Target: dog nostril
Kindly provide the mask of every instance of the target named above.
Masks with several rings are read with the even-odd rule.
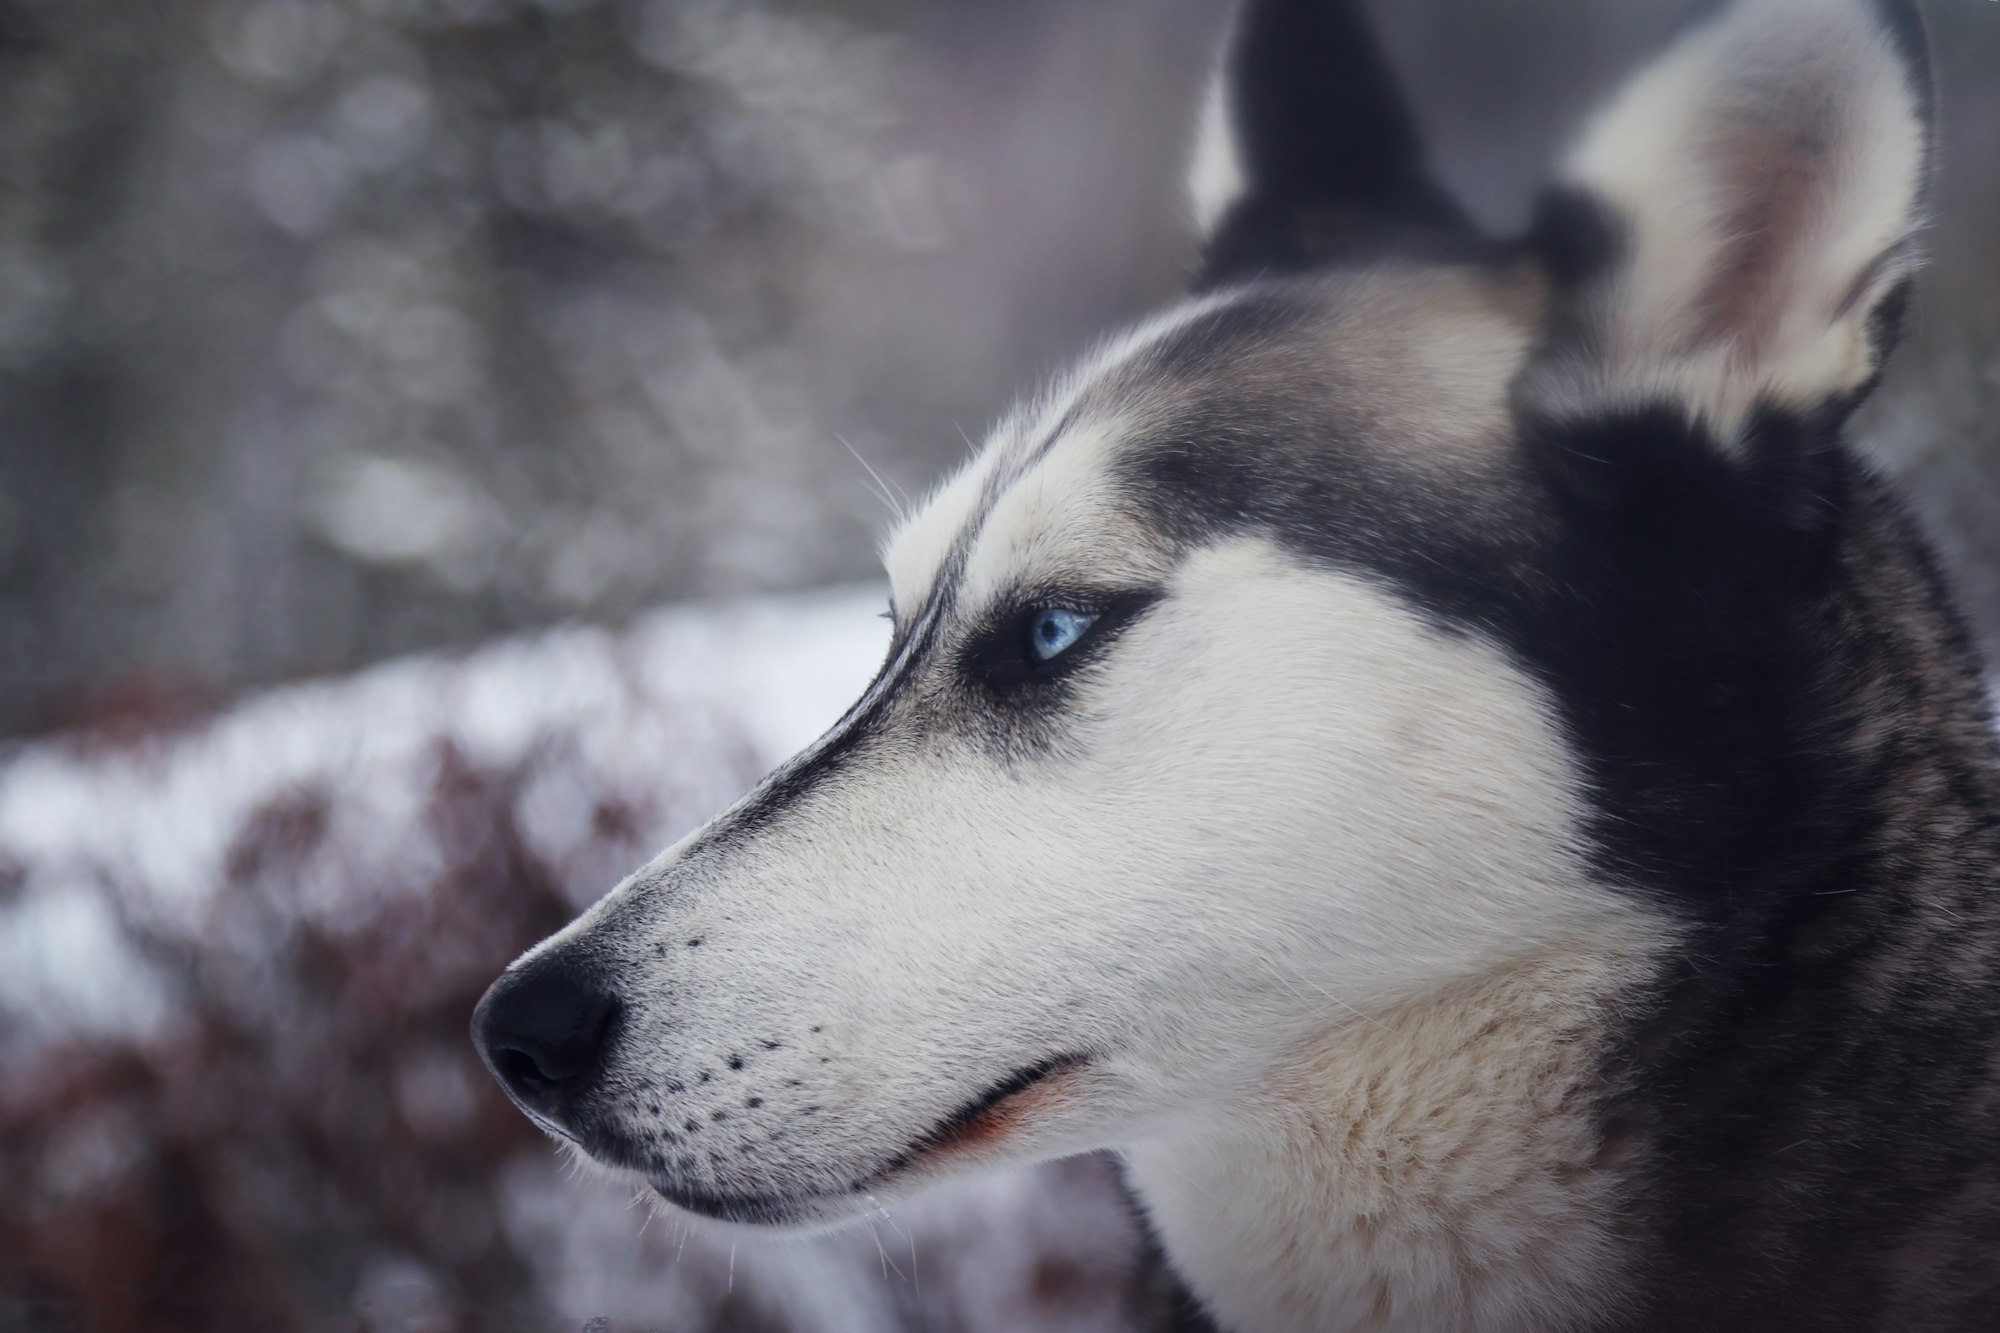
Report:
[[[505,1084],[514,1085],[537,1086],[557,1081],[544,1074],[529,1052],[513,1048],[504,1048],[493,1052],[492,1059],[495,1072]]]
[[[590,968],[570,962],[553,950],[495,981],[475,1010],[472,1027],[475,1043],[489,1068],[513,1098],[534,1111],[550,1116],[598,1070],[620,1007]]]

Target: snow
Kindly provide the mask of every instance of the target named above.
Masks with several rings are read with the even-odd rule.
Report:
[[[401,856],[439,739],[451,740],[476,765],[505,768],[559,737],[600,771],[646,781],[663,766],[658,746],[681,746],[671,761],[686,790],[665,820],[682,832],[738,793],[745,774],[765,771],[812,739],[858,694],[883,655],[882,590],[866,587],[663,610],[619,632],[577,626],[499,643],[458,658],[431,656],[385,664],[349,678],[290,686],[256,697],[200,728],[111,749],[74,737],[23,745],[0,764],[0,860],[20,877],[0,915],[0,1018],[12,1029],[3,1046],[82,1029],[100,1035],[142,1031],[164,1018],[162,1001],[141,960],[122,945],[103,898],[107,883],[143,892],[160,918],[191,928],[218,882],[238,831],[276,793],[339,789],[337,840],[353,856]],[[564,810],[556,783],[524,794],[523,822],[556,853],[587,836],[588,811]],[[407,867],[357,874],[350,862],[337,885],[301,884],[302,902],[343,911],[357,884],[406,882]],[[610,886],[605,880],[576,886],[584,901]]]
[[[129,741],[75,736],[25,744],[0,757],[0,1054],[12,1061],[73,1037],[154,1040],[182,1033],[174,992],[131,937],[135,920],[157,940],[189,940],[230,995],[273,992],[273,918],[218,907],[224,886],[262,875],[284,923],[309,917],[357,940],[378,903],[449,891],[452,850],[440,840],[438,782],[447,748],[469,772],[519,775],[498,797],[538,864],[557,868],[560,893],[579,908],[822,731],[862,690],[887,645],[881,588],[865,587],[662,610],[619,630],[576,627],[267,692],[193,728]],[[451,1267],[498,1237],[529,1274],[540,1301],[575,1327],[601,1315],[615,1328],[770,1327],[817,1333],[948,1327],[976,1332],[1123,1329],[1124,1275],[1137,1241],[1105,1160],[1088,1158],[953,1184],[834,1236],[798,1241],[727,1235],[660,1219],[532,1139],[493,1161],[488,1185],[443,1188],[427,1203],[424,1252],[386,1247],[365,1260],[348,1301],[366,1327],[454,1327]],[[417,1045],[382,1088],[351,1091],[392,1104],[407,1135],[449,1133],[488,1090],[464,1051],[446,1060]],[[41,1189],[110,1189],[147,1130],[112,1103],[68,1115]],[[307,810],[325,826],[265,869],[244,869],[244,849],[285,843],[285,834],[245,835],[271,823],[272,811]],[[648,803],[623,844],[600,827],[605,792],[643,792]],[[319,1061],[325,1052],[287,1052],[279,1041],[277,1059]],[[425,940],[434,961],[453,941]]]

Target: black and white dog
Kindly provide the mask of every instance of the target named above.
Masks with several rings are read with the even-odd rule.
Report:
[[[680,1209],[735,1225],[823,1228],[958,1173],[1111,1147],[1199,1320],[1230,1329],[1994,1329],[2000,1322],[2000,775],[1980,672],[1922,537],[1842,429],[1883,368],[1911,280],[1929,157],[1931,88],[1912,0],[1742,0],[1707,5],[1580,135],[1524,240],[1482,239],[1434,182],[1369,36],[1338,0],[1255,0],[1239,17],[1198,165],[1207,243],[1195,293],[1019,407],[887,548],[895,638],[876,682],[823,739],[512,967],[480,1004],[475,1032],[491,1068],[536,1122]]]

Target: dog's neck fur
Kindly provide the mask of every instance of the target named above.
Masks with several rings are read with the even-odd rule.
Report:
[[[1967,998],[2000,993],[2000,775],[1978,675],[1915,546],[1896,521],[1865,503],[1842,559],[1858,570],[1829,624],[1814,766],[1823,776],[1769,862],[1741,865],[1730,902],[1687,916],[1678,934],[1609,932],[1335,1028],[1283,1060],[1256,1093],[1127,1152],[1130,1179],[1175,1269],[1225,1330],[1679,1328],[1728,1312],[1729,1326],[1828,1326],[1856,1310],[1875,1327],[1974,1326],[1938,1303],[1951,1264],[1972,1265],[1997,1212],[1983,1192],[1951,1188],[1959,1172],[1937,1145],[1990,1143],[2000,1120],[2000,1063],[1978,1071],[1938,1057],[1937,1033],[1959,1030],[1976,1049],[2000,1020]],[[1857,1125],[1843,1090],[1866,1081],[1899,1089]],[[1888,1254],[1895,1281],[1869,1288]],[[1870,651],[1843,658],[1840,644],[1867,641]]]
[[[1457,1330],[1576,1327],[1608,1314],[1618,1178],[1601,1136],[1606,1042],[1621,1024],[1616,997],[1638,991],[1659,943],[1657,930],[1559,951],[1333,1030],[1285,1060],[1248,1103],[1226,1108],[1178,1136],[1129,1150],[1129,1177],[1176,1267],[1224,1328],[1270,1330]]]
[[[1988,1326],[1999,1285],[1990,1264],[2000,1199],[1982,1173],[2000,1129],[2000,870],[2000,763],[1978,666],[1920,543],[1887,497],[1872,484],[1856,495],[1813,681],[1795,746],[1815,775],[1764,862],[1746,866],[1664,975],[1657,1003],[1619,1052],[1635,1095],[1615,1112],[1613,1133],[1641,1145],[1631,1228],[1648,1252],[1648,1274],[1633,1287],[1651,1328],[1736,1327],[1972,1328]]]

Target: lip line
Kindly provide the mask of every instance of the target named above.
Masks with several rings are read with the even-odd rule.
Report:
[[[796,1194],[749,1194],[725,1196],[677,1187],[670,1189],[648,1178],[652,1188],[670,1202],[693,1211],[710,1215],[724,1214],[726,1220],[755,1220],[784,1221],[801,1206],[863,1194],[916,1163],[920,1158],[976,1119],[1004,1102],[1063,1073],[1089,1065],[1091,1055],[1072,1053],[1048,1058],[1018,1070],[953,1111],[877,1169],[841,1189],[812,1191]],[[736,1210],[766,1216],[746,1218],[725,1216]]]
[[[1061,1074],[1086,1066],[1091,1058],[1088,1054],[1070,1053],[1051,1057],[1020,1069],[952,1112],[866,1179],[860,1188],[882,1181],[913,1164],[927,1153],[939,1147],[978,1118],[1008,1100]]]

